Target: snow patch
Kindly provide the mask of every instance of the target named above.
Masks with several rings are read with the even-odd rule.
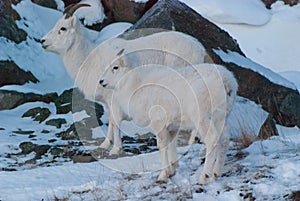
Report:
[[[101,1],[97,0],[84,0],[80,2],[81,4],[85,3],[91,5],[91,7],[82,7],[77,10],[76,10],[74,14],[80,19],[83,19],[84,24],[87,25],[92,25],[98,23],[102,23],[105,18],[104,9],[102,5]]]
[[[259,132],[260,129],[263,124],[268,116],[268,113],[262,109],[261,105],[258,105],[252,101],[249,100],[238,96],[231,112],[228,118],[228,128],[230,135],[231,133],[231,138],[236,139],[243,138],[243,134],[247,134],[250,136],[248,137],[253,137],[258,136]]]
[[[97,40],[97,43],[101,43],[108,39],[116,37],[124,32],[132,26],[132,24],[131,23],[123,22],[117,22],[106,26],[100,31],[99,36]]]
[[[278,1],[272,6],[271,13],[271,20],[263,26],[254,26],[225,24],[217,23],[217,25],[228,32],[232,37],[236,39],[240,47],[247,57],[256,62],[271,69],[276,72],[289,71],[300,71],[299,57],[297,53],[300,52],[300,38],[298,33],[300,32],[300,4],[292,7],[284,4],[282,1]],[[255,13],[252,17],[256,17]]]
[[[65,4],[64,3],[62,0],[55,0],[57,7],[58,10],[60,11],[64,11]]]
[[[213,21],[218,23],[233,24],[243,24],[260,26],[265,24],[269,22],[271,16],[269,12],[265,7],[265,6],[261,1],[257,0],[249,0],[245,1],[237,0],[228,0],[224,1],[216,0],[180,0],[192,8],[205,17]]]

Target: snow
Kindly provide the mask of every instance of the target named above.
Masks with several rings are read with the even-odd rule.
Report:
[[[284,5],[284,2],[278,1],[272,5],[272,9],[270,10],[265,9],[263,5],[259,6],[262,2],[258,0],[246,1],[227,1],[213,0],[215,1],[203,0],[198,1],[192,0],[182,0],[193,8],[198,12],[212,21],[225,30],[230,33],[231,36],[237,40],[243,52],[246,53],[247,57],[260,64],[271,69],[276,72],[289,71],[300,71],[300,66],[298,60],[298,55],[294,53],[300,51],[299,47],[300,39],[298,35],[300,28],[300,4],[292,7],[288,5]],[[237,23],[235,22],[228,22],[228,15],[232,15],[232,10],[226,8],[229,7],[236,10],[236,17],[239,19],[248,16],[250,21]],[[213,18],[213,14],[218,11],[219,11],[220,7],[223,8],[221,18],[223,22]],[[251,20],[256,21],[262,20],[265,19],[262,23],[252,23]],[[212,9],[204,9],[209,6]],[[259,15],[264,15],[269,17],[262,17]],[[217,7],[216,11],[213,5]],[[274,55],[279,55],[275,57]]]
[[[232,24],[241,24],[254,25],[258,26],[259,25],[263,25],[269,22],[271,16],[269,12],[261,1],[257,0],[228,0],[224,1],[216,0],[180,0],[204,16],[212,21],[219,23]]]
[[[65,8],[64,2],[61,0],[55,0],[55,1],[57,5],[57,9],[60,11],[64,11],[64,6]]]
[[[203,149],[203,145],[199,144],[178,148],[179,156],[179,165],[176,175],[168,180],[166,184],[157,184],[156,180],[160,168],[159,153],[157,152],[113,159],[100,159],[96,162],[83,164],[74,164],[70,162],[63,162],[58,165],[54,164],[50,167],[20,166],[14,172],[4,171],[12,164],[20,163],[35,158],[35,153],[20,156],[19,143],[28,142],[28,135],[17,134],[13,131],[33,131],[37,135],[32,142],[40,145],[49,144],[49,139],[56,139],[58,144],[68,143],[60,140],[55,134],[64,130],[75,121],[79,121],[90,116],[84,111],[59,115],[55,114],[55,105],[38,102],[24,104],[14,109],[0,111],[0,169],[0,200],[53,200],[57,199],[80,200],[128,200],[132,201],[145,200],[203,200],[207,201],[250,200],[249,196],[254,196],[258,200],[285,200],[294,191],[300,191],[300,128],[288,128],[276,125],[280,135],[267,140],[254,142],[247,148],[236,148],[235,144],[231,143],[223,170],[224,175],[215,182],[210,182],[203,187],[196,184],[199,175],[203,167],[199,154]],[[289,7],[280,2],[273,5],[271,10],[266,10],[258,0],[239,1],[203,0],[182,0],[227,31],[237,39],[243,51],[251,60],[243,58],[235,52],[224,52],[220,50],[215,50],[225,61],[239,64],[245,67],[249,67],[269,78],[272,82],[277,83],[300,90],[299,48],[300,40],[297,34],[299,32],[300,6]],[[14,60],[23,70],[29,70],[41,81],[37,84],[30,83],[20,86],[5,86],[0,89],[16,90],[22,92],[33,92],[42,94],[50,92],[56,92],[60,93],[64,90],[73,87],[73,82],[68,76],[60,59],[57,55],[44,51],[36,41],[49,31],[63,13],[35,5],[29,0],[23,0],[13,8],[20,14],[21,20],[16,23],[29,34],[27,40],[21,43],[17,44],[0,37],[0,60]],[[241,97],[238,97],[228,121],[231,137],[238,139],[243,131],[251,136],[257,136],[260,127],[267,117],[267,113],[258,105]],[[25,111],[35,107],[45,107],[51,110],[51,115],[46,119],[63,118],[68,122],[61,129],[34,121],[30,118],[21,118]],[[75,14],[79,16],[87,16],[85,23],[92,24],[103,18],[102,13],[92,14],[102,10],[99,0],[84,1],[94,5],[90,8],[80,8]],[[99,34],[98,43],[120,33],[132,25],[127,23],[116,23],[105,28]],[[135,127],[131,122],[121,122],[122,135],[128,134],[145,133],[148,131]],[[93,138],[103,137],[107,132],[107,125],[93,129]],[[62,0],[56,0],[61,11],[63,6]],[[107,123],[107,117],[103,116],[101,120]],[[49,134],[42,134],[42,130],[48,130]],[[147,2],[143,0],[134,0],[141,2]],[[12,157],[6,157],[9,153]]]
[[[268,116],[268,113],[263,110],[261,106],[251,101],[244,98],[238,96],[228,119],[228,129],[232,139],[237,139],[241,138],[243,133],[245,133],[249,135],[249,137],[254,137],[259,135],[259,131],[262,125]]]
[[[111,38],[113,38],[119,35],[131,27],[132,25],[131,23],[123,22],[115,22],[117,23],[113,23],[103,28],[99,34],[97,41],[99,44],[102,42]]]
[[[54,196],[61,199],[66,197],[72,200],[95,200],[114,200],[123,198],[125,200],[143,200],[150,197],[154,200],[163,200],[163,198],[172,200],[183,195],[189,195],[193,197],[186,200],[195,200],[199,199],[224,201],[227,200],[241,200],[240,194],[252,192],[254,197],[269,200],[275,199],[282,200],[284,196],[292,190],[299,190],[300,175],[300,157],[297,153],[300,145],[299,139],[294,147],[289,145],[288,141],[280,137],[273,137],[272,139],[253,143],[249,148],[243,150],[244,154],[248,154],[245,158],[238,160],[230,156],[225,166],[224,172],[229,176],[223,177],[202,187],[204,192],[196,192],[197,187],[196,182],[201,169],[200,162],[198,155],[202,145],[196,145],[180,148],[179,161],[179,167],[176,175],[169,180],[167,184],[158,184],[154,181],[158,174],[159,166],[158,153],[143,154],[136,157],[129,157],[114,159],[104,159],[97,162],[85,164],[77,164],[67,163],[63,166],[51,167],[45,167],[28,170],[13,172],[0,172],[1,183],[6,184],[1,186],[0,191],[0,200],[40,200],[45,199],[49,200],[54,199]],[[236,168],[240,168],[241,173],[235,172]],[[293,139],[299,136],[289,136]],[[278,152],[274,153],[274,146]],[[135,164],[140,165],[139,167],[133,165]],[[230,155],[234,152],[230,150]]]
[[[91,25],[102,22],[105,18],[104,9],[102,5],[101,1],[97,0],[84,0],[80,2],[80,4],[84,4],[85,3],[91,5],[91,7],[82,7],[77,10],[76,10],[74,14],[80,19],[84,19],[83,21],[85,25]]]

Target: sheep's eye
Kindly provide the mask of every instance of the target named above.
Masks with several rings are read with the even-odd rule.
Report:
[[[61,31],[65,31],[68,30],[64,27],[61,27],[60,30]]]
[[[114,70],[118,70],[119,67],[118,66],[114,66],[113,69]]]

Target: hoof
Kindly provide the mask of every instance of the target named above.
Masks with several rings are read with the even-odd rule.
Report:
[[[168,169],[167,173],[168,177],[173,177],[176,173],[176,168],[173,167],[175,166],[170,166]]]
[[[167,179],[161,180],[157,179],[156,182],[158,184],[166,184],[167,183]]]
[[[198,183],[200,185],[205,185],[207,182],[208,177],[209,179],[209,175],[205,174],[201,174],[199,178]]]
[[[166,170],[162,170],[160,173],[160,174],[157,180],[157,183],[166,183],[168,176],[167,171]]]
[[[122,150],[118,147],[113,147],[109,153],[109,155],[119,155],[121,151]]]
[[[100,146],[100,148],[104,149],[108,149],[109,148],[111,144],[109,140],[104,140],[104,141]]]

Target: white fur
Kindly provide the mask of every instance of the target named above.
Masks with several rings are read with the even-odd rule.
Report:
[[[109,148],[112,141],[114,146],[110,152],[112,154],[117,154],[120,150],[122,146],[119,134],[119,122],[126,119],[122,115],[112,118],[108,104],[110,101],[112,92],[103,88],[98,86],[99,80],[102,74],[105,70],[111,64],[113,60],[117,58],[117,55],[124,47],[129,55],[132,52],[141,52],[132,64],[128,59],[129,65],[138,66],[145,64],[153,63],[171,66],[179,66],[204,62],[205,50],[203,46],[195,39],[185,34],[177,32],[163,32],[132,40],[127,40],[119,38],[112,38],[102,43],[96,47],[94,37],[89,36],[94,32],[88,31],[83,26],[74,15],[68,19],[61,18],[54,27],[42,40],[43,47],[47,50],[56,52],[61,56],[70,75],[74,78],[77,85],[87,98],[102,102],[108,110],[108,114],[109,126],[106,140],[101,145],[102,148]],[[65,27],[67,31],[60,31],[61,27]],[[118,119],[117,124],[113,119]],[[156,52],[154,57],[152,52]],[[170,57],[170,53],[175,54]],[[178,54],[178,57],[173,56]]]
[[[150,66],[145,65],[139,68],[130,68],[121,66],[123,58],[120,58],[119,65],[115,64],[105,72],[100,82],[103,87],[110,89],[115,89],[111,101],[111,112],[117,116],[121,114],[134,121],[138,126],[150,128],[157,136],[158,146],[160,154],[162,168],[158,180],[163,181],[168,177],[174,175],[177,157],[176,150],[176,135],[179,130],[184,129],[192,129],[206,145],[206,158],[203,170],[199,178],[199,184],[205,184],[207,177],[214,178],[220,175],[220,170],[223,164],[227,149],[229,136],[226,131],[226,124],[228,115],[234,103],[238,86],[236,81],[232,73],[222,66],[213,64],[199,64],[194,66],[180,67],[165,67],[163,68],[158,65]]]

